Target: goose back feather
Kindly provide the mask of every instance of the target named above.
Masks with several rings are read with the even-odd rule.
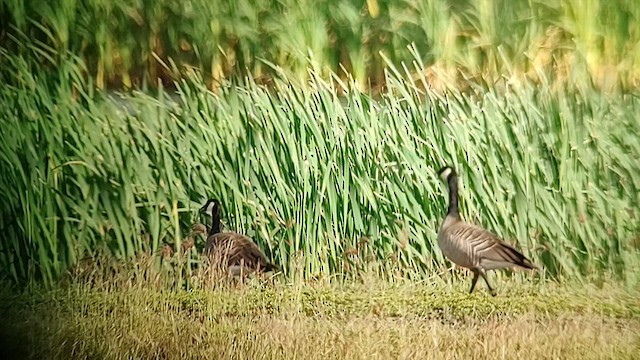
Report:
[[[260,248],[247,236],[233,232],[221,232],[220,227],[221,207],[218,200],[211,199],[200,209],[211,216],[212,224],[205,244],[204,253],[213,261],[227,268],[236,274],[242,269],[246,272],[248,271],[265,272],[278,270],[277,266],[269,262]]]

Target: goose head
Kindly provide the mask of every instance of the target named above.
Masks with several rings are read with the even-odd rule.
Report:
[[[442,180],[446,181],[444,182],[448,181],[451,176],[457,176],[456,172],[455,171],[452,167],[448,166],[445,166],[438,171],[438,173]]]
[[[208,199],[206,203],[200,210],[201,212],[205,213],[211,217],[213,218],[217,216],[218,218],[220,215],[220,202],[216,199]]]

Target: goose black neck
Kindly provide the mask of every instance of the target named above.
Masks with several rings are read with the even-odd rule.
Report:
[[[209,236],[219,233],[220,233],[220,220],[221,222],[220,216],[220,212],[214,210],[213,214],[212,215],[212,223],[211,228],[209,234]]]
[[[452,174],[447,178],[449,190],[449,204],[447,214],[449,216],[459,217],[458,198],[458,184],[456,175]]]

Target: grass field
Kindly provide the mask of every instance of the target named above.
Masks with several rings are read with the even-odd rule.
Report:
[[[640,349],[640,291],[609,284],[602,286],[522,282],[501,282],[499,297],[492,298],[483,287],[472,295],[467,295],[468,282],[457,278],[453,284],[440,281],[422,283],[401,281],[392,284],[371,278],[355,283],[302,283],[279,281],[269,285],[255,281],[243,286],[230,285],[213,290],[169,291],[138,285],[121,287],[106,285],[95,287],[79,284],[52,291],[33,291],[17,295],[5,290],[0,299],[0,314],[2,318],[0,353],[12,353],[21,358],[81,359],[85,358],[224,359],[568,359],[634,359]]]

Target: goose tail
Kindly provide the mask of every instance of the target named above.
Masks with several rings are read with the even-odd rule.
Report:
[[[280,267],[272,263],[267,262],[264,266],[264,272],[275,272],[280,271]]]
[[[505,259],[509,261],[515,265],[525,269],[529,269],[534,270],[534,269],[539,270],[539,267],[527,258],[527,257],[511,246],[503,243],[500,247],[500,251]]]

